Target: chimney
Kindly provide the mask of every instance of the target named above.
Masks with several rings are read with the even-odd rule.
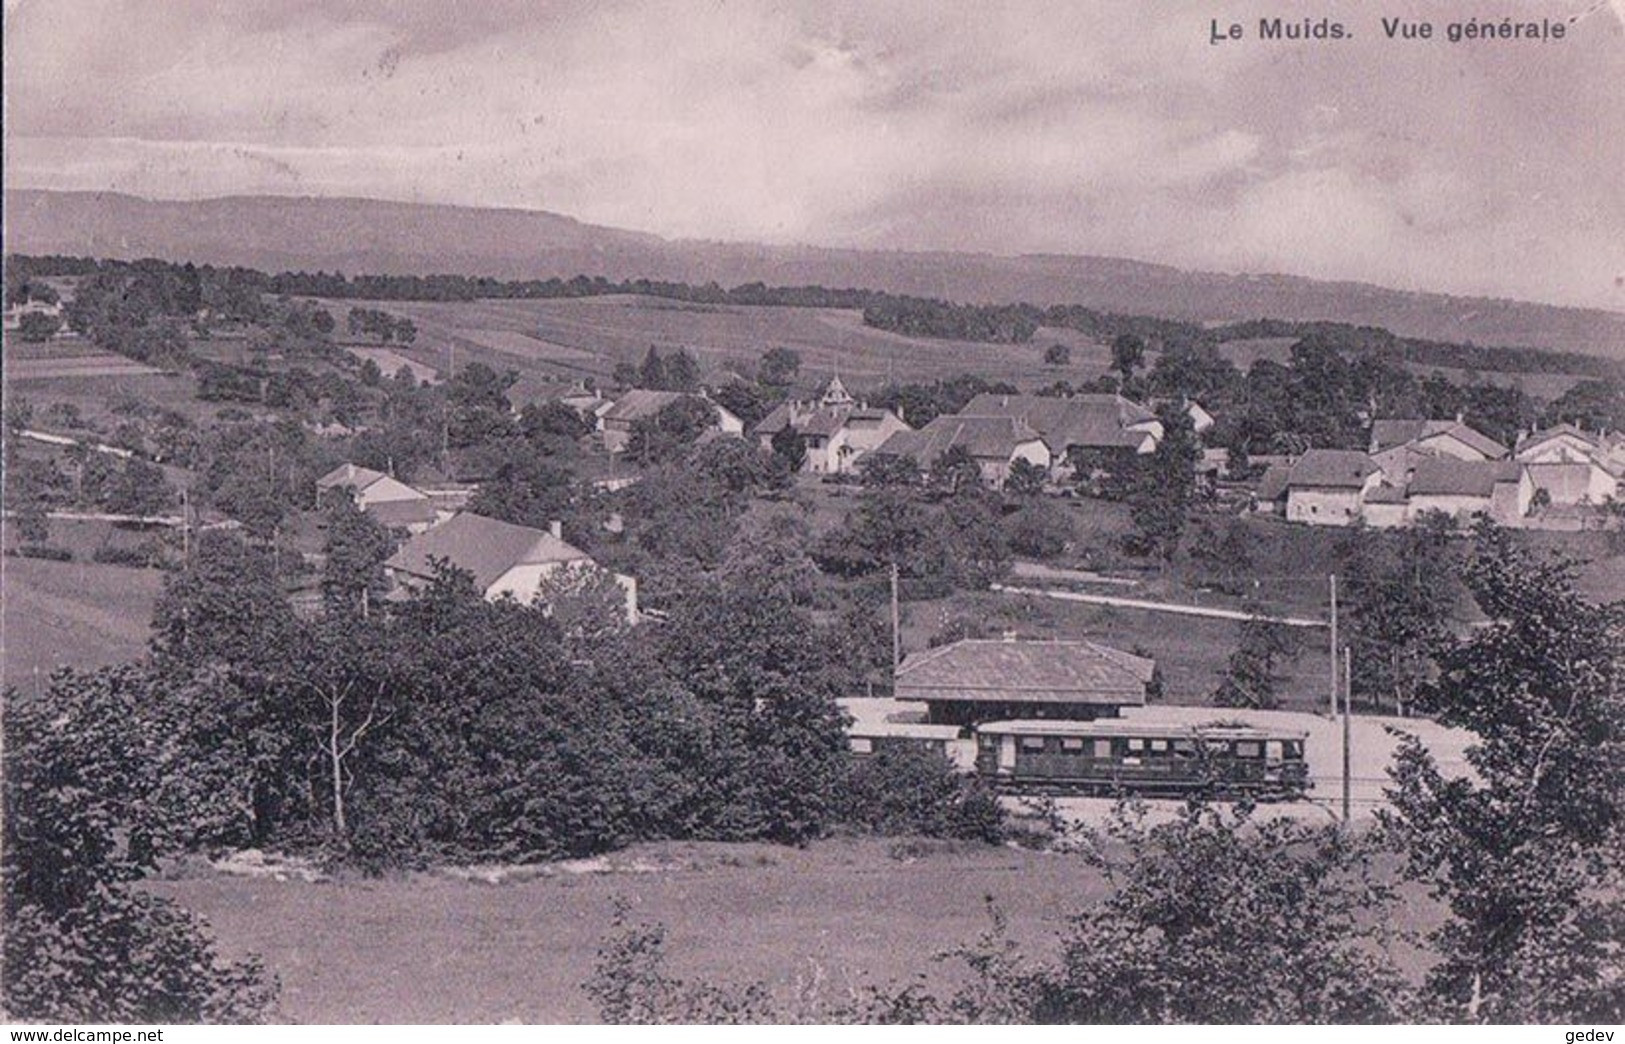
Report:
[[[554,520],[549,522],[549,531],[554,538],[562,540],[562,523],[558,520]]]

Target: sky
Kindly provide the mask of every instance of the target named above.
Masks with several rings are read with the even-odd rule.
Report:
[[[674,237],[888,249],[1105,254],[1218,271],[1272,272],[1625,310],[1625,0],[1394,0],[1386,5],[1288,0],[954,2],[950,0],[563,0],[348,0],[5,0],[4,171],[6,186],[111,191],[164,199],[246,194],[348,196],[549,210],[591,222]],[[1441,37],[1448,21],[1508,15],[1565,22],[1563,42],[1385,40],[1380,16],[1427,18]],[[1287,44],[1253,39],[1263,17],[1342,21],[1351,40]],[[1242,23],[1247,40],[1210,44],[1209,20]]]

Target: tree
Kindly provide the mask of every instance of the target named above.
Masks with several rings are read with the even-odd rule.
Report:
[[[175,506],[175,494],[167,483],[162,468],[134,456],[127,458],[117,475],[107,484],[103,504],[112,513],[139,516],[156,515]]]
[[[1229,657],[1219,685],[1211,697],[1214,706],[1262,709],[1273,709],[1279,705],[1276,694],[1277,670],[1282,661],[1296,658],[1299,648],[1296,638],[1285,626],[1271,621],[1261,615],[1257,606],[1253,604],[1248,618],[1241,623],[1239,644]]]
[[[1037,969],[1022,985],[1023,1021],[1141,1023],[1277,1023],[1406,1021],[1409,991],[1387,954],[1389,894],[1371,873],[1375,846],[1334,826],[1309,826],[1285,819],[1255,820],[1244,807],[1232,815],[1193,802],[1171,823],[1152,827],[1131,807],[1119,807],[1103,834],[1085,834],[1083,856],[1105,872],[1113,890],[1104,901],[1073,919],[1057,967]]]
[[[482,484],[467,506],[471,512],[504,521],[537,529],[547,529],[551,522],[562,519],[570,510],[577,493],[574,477],[569,470],[532,452],[527,444],[502,445],[502,458],[491,478]]]
[[[1048,473],[1046,469],[1023,458],[1019,458],[1012,463],[1003,488],[1005,493],[1019,497],[1032,497],[1042,493],[1048,478]]]
[[[61,327],[62,323],[60,317],[49,313],[32,311],[22,314],[18,324],[18,336],[22,341],[37,343],[49,340]]]
[[[167,737],[152,715],[151,680],[130,668],[111,668],[89,674],[58,674],[47,694],[10,690],[5,698],[3,845],[0,849],[6,927],[0,997],[10,1017],[39,1022],[243,1022],[264,1020],[274,1003],[276,987],[257,959],[224,964],[195,921],[171,902],[133,890],[129,885],[152,870],[166,824],[189,810],[166,806],[157,796],[167,773],[190,769],[165,757]]]
[[[1058,367],[1068,366],[1071,361],[1071,347],[1061,343],[1054,343],[1047,348],[1044,355],[1044,362],[1047,366]]]
[[[1112,369],[1120,374],[1124,382],[1130,380],[1137,369],[1143,365],[1146,351],[1146,345],[1144,339],[1133,333],[1122,333],[1113,340],[1111,348],[1112,358]]]
[[[181,571],[167,575],[154,610],[152,647],[159,662],[193,669],[212,664],[224,665],[235,674],[261,674],[270,668],[291,637],[294,615],[275,577],[269,555],[227,532],[202,533],[189,561]]]
[[[1422,689],[1417,706],[1446,726],[1467,729],[1476,740],[1465,752],[1474,777],[1446,777],[1430,753],[1412,738],[1402,744],[1391,772],[1393,809],[1381,821],[1408,856],[1407,875],[1426,882],[1451,913],[1430,940],[1439,957],[1426,979],[1425,994],[1433,1015],[1453,1021],[1618,1022],[1625,1016],[1625,983],[1619,978],[1619,941],[1625,934],[1625,720],[1621,685],[1625,654],[1625,616],[1619,604],[1593,605],[1575,593],[1571,564],[1541,559],[1518,547],[1511,536],[1486,523],[1479,528],[1463,579],[1490,623],[1439,656],[1439,678]]]
[[[644,464],[662,463],[682,457],[704,432],[716,426],[715,406],[697,396],[684,396],[662,407],[654,416],[634,421],[627,448],[630,455]]]
[[[1160,410],[1158,415],[1165,431],[1153,454],[1137,456],[1127,498],[1138,540],[1145,549],[1166,563],[1172,560],[1178,548],[1196,488],[1195,466],[1202,454],[1191,421],[1183,409],[1170,405]]]
[[[367,617],[371,616],[371,607],[389,590],[383,564],[395,551],[395,541],[384,527],[357,506],[350,495],[335,495],[326,513],[325,565],[323,569],[322,584],[325,612]]]
[[[784,347],[774,347],[764,353],[758,366],[757,377],[761,384],[778,389],[786,389],[793,384],[801,368],[802,360],[799,354],[792,349]]]
[[[1074,541],[1076,533],[1071,516],[1065,508],[1049,500],[1034,500],[1025,504],[1005,520],[1005,528],[1010,549],[1013,553],[1033,558],[1046,559],[1062,554]]]
[[[953,497],[964,492],[981,488],[982,476],[980,466],[967,448],[961,445],[955,445],[950,447],[932,462],[927,478],[928,485],[938,496]]]
[[[792,428],[786,426],[771,437],[772,453],[781,461],[785,472],[793,475],[801,470],[806,460],[807,452],[805,438]]]
[[[913,458],[889,453],[873,452],[863,456],[858,462],[857,467],[861,482],[867,488],[875,489],[894,488],[911,488],[919,485],[922,480],[921,468]]]

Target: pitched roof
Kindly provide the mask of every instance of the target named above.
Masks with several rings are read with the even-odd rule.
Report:
[[[1373,421],[1371,432],[1371,449],[1373,453],[1446,434],[1463,443],[1489,459],[1496,459],[1507,455],[1509,449],[1461,420],[1378,419]]]
[[[1155,667],[1154,661],[1087,641],[1036,641],[967,639],[908,657],[895,674],[898,698],[995,702],[1021,701],[1117,704],[1140,704]]]
[[[1256,496],[1259,501],[1276,501],[1287,494],[1290,466],[1282,464],[1270,465],[1261,476]]]
[[[1411,496],[1422,495],[1491,496],[1497,483],[1519,481],[1522,466],[1510,461],[1463,461],[1447,458],[1426,458],[1417,462],[1409,483],[1408,492]]]
[[[975,458],[1008,460],[1020,444],[1042,440],[1038,432],[1023,422],[1008,416],[982,416],[942,415],[917,431],[899,431],[889,437],[875,452],[916,458],[922,466],[928,466],[951,447],[962,446]]]
[[[1017,418],[1036,430],[1053,449],[1061,450],[1071,446],[1104,448],[1137,447],[1145,438],[1145,433],[1129,431],[1131,426],[1156,422],[1155,414],[1145,407],[1116,394],[1090,393],[1064,397],[983,393],[974,397],[960,412],[960,416],[1004,416]]]
[[[419,498],[377,501],[363,506],[364,512],[385,528],[402,528],[434,522],[438,514],[432,501],[427,496]]]
[[[1289,487],[1311,487],[1361,489],[1371,475],[1380,470],[1367,454],[1353,450],[1310,449],[1292,465],[1288,479]]]
[[[350,463],[340,465],[316,480],[317,489],[329,489],[347,486],[355,489],[359,492],[375,482],[387,477],[384,473]]]
[[[1593,447],[1600,447],[1597,438],[1570,423],[1564,422],[1541,431],[1535,432],[1518,440],[1517,453],[1523,453],[1536,446],[1563,436],[1569,436]]]
[[[689,393],[643,389],[631,389],[622,394],[602,416],[604,420],[634,422],[638,420],[655,416],[665,407],[682,398],[689,397]]]
[[[547,532],[465,512],[454,516],[445,522],[410,539],[385,563],[388,568],[420,577],[431,577],[434,572],[432,560],[440,557],[473,574],[476,587],[483,592],[515,566],[590,560],[587,554]]]

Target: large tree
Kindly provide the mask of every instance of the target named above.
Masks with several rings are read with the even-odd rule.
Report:
[[[1465,582],[1490,622],[1440,657],[1438,680],[1421,691],[1418,707],[1446,726],[1465,729],[1474,737],[1466,755],[1473,777],[1445,774],[1431,753],[1414,740],[1402,744],[1393,769],[1392,810],[1383,820],[1408,855],[1407,873],[1427,883],[1449,910],[1449,920],[1430,939],[1439,958],[1427,976],[1426,993],[1436,1016],[1453,1021],[1617,1023],[1625,1019],[1625,980],[1620,977],[1620,946],[1625,934],[1625,617],[1619,604],[1592,605],[1574,591],[1572,566],[1534,557],[1507,534],[1484,524],[1465,570]]]

